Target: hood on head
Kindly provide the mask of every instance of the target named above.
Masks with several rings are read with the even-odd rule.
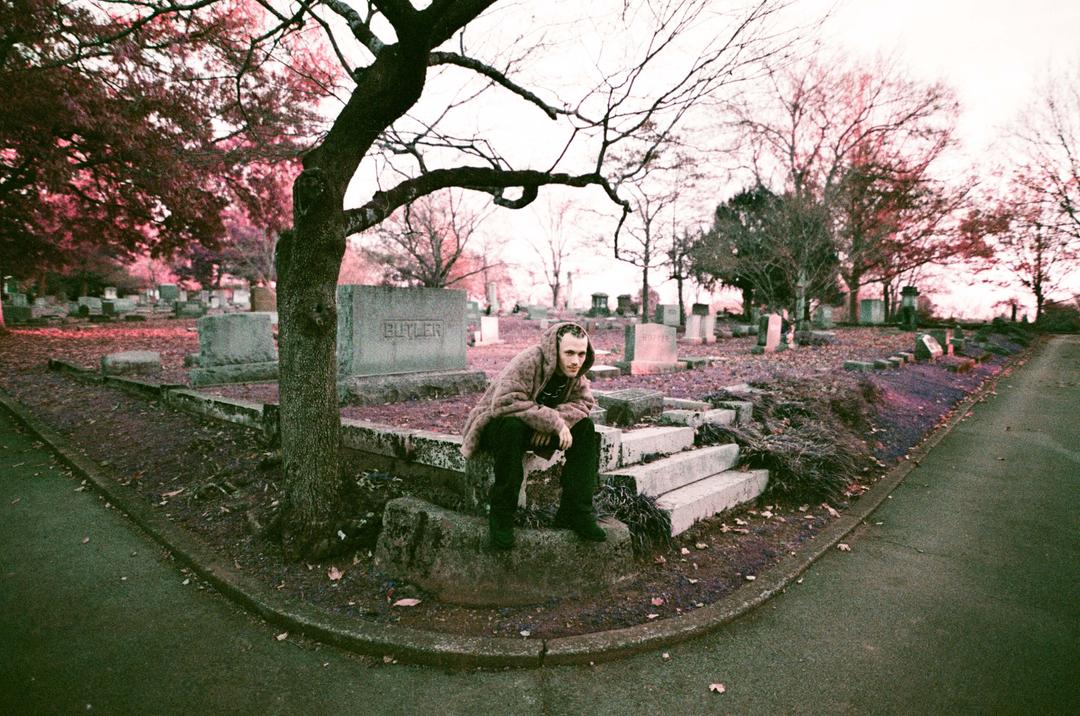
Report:
[[[544,362],[545,375],[548,379],[556,372],[558,364],[558,355],[557,334],[559,329],[567,325],[575,325],[581,328],[587,339],[587,348],[585,360],[578,374],[583,377],[593,365],[595,358],[594,349],[589,335],[580,324],[568,321],[562,321],[551,325],[542,335],[540,343]]]

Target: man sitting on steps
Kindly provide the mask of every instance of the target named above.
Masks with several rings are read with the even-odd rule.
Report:
[[[583,539],[600,542],[606,540],[606,532],[596,523],[592,503],[597,484],[599,452],[598,437],[589,413],[596,406],[585,374],[594,362],[594,351],[585,330],[575,323],[557,323],[544,332],[539,344],[528,348],[515,356],[488,388],[466,419],[461,453],[468,459],[478,448],[493,454],[495,478],[490,495],[489,530],[493,546],[503,551],[514,546],[513,524],[520,488],[524,478],[523,455],[530,450],[549,458],[556,449],[564,450],[566,459],[561,478],[561,498],[555,525],[569,528]]]

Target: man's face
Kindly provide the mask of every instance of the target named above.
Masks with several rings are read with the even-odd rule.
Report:
[[[588,339],[584,337],[577,337],[570,334],[565,334],[559,340],[559,372],[568,377],[575,377],[585,362],[588,344]]]

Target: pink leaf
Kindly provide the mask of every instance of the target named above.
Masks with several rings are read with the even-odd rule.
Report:
[[[403,598],[394,602],[392,606],[410,607],[418,605],[421,601],[420,599],[412,598]]]

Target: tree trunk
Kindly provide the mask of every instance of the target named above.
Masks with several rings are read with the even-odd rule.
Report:
[[[742,314],[745,321],[750,322],[752,315],[753,307],[754,293],[752,288],[742,288]]]
[[[649,308],[649,289],[648,274],[649,268],[647,263],[642,268],[642,314],[641,323],[650,323]]]
[[[680,325],[685,327],[685,313],[683,291],[683,284],[684,280],[680,277],[676,279],[677,284]]]
[[[336,285],[346,245],[345,191],[364,155],[381,132],[418,100],[424,86],[428,47],[415,45],[385,54],[354,77],[358,85],[321,144],[303,157],[304,170],[293,184],[293,230],[281,233],[276,252],[279,325],[279,422],[285,486],[281,526],[284,553],[289,560],[304,557],[316,559],[327,554],[337,542],[335,523],[341,516],[343,486],[339,464],[340,430],[336,353],[337,335]]]
[[[343,215],[343,190],[335,190],[317,169],[306,169],[294,186],[295,229],[282,235],[277,248],[280,384],[280,435],[287,490],[283,513],[283,545],[287,558],[325,554],[332,545],[333,524],[340,507],[342,488],[339,466],[340,415],[337,388],[336,338],[337,332],[336,283],[345,246]]]
[[[847,276],[844,276],[849,288],[849,302],[848,307],[849,311],[848,320],[853,323],[859,323],[859,284],[861,280],[861,272],[853,271]]]

